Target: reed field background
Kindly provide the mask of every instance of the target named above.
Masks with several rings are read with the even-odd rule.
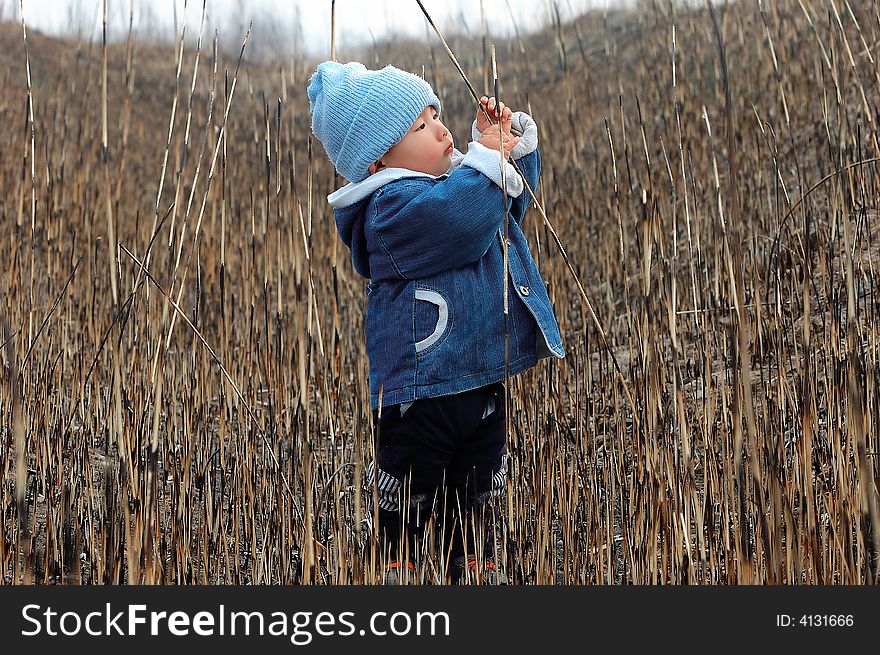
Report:
[[[544,169],[537,195],[581,283],[582,294],[539,210],[530,207],[523,225],[554,304],[568,355],[510,379],[507,570],[511,583],[548,584],[874,584],[878,578],[878,306],[875,289],[878,248],[880,4],[842,0],[746,0],[714,6],[645,2],[633,11],[594,12],[515,37],[445,35],[478,91],[488,86],[487,47],[495,43],[502,100],[538,120]],[[207,29],[166,45],[125,38],[112,42],[50,38],[10,21],[0,24],[0,233],[3,287],[0,580],[6,583],[373,584],[384,560],[369,529],[370,489],[363,484],[374,444],[364,335],[365,287],[337,234],[326,195],[342,184],[310,131],[306,84],[319,59],[250,56],[259,29],[236,36],[243,49],[219,49]],[[337,59],[407,68],[434,84],[459,149],[465,146],[476,106],[434,33],[422,39],[379,42],[363,49],[337,43]],[[425,583],[442,581],[442,552],[420,561],[419,577]]]

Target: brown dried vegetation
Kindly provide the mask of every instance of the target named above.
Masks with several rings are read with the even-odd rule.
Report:
[[[538,212],[531,209],[525,224],[560,321],[569,356],[511,379],[508,572],[514,583],[873,583],[877,581],[878,501],[876,238],[880,13],[876,4],[842,0],[781,0],[690,10],[653,3],[632,14],[590,14],[523,39],[496,39],[503,99],[514,108],[529,108],[541,127],[544,174],[538,193],[609,339],[606,347]],[[364,282],[354,273],[324,197],[340,183],[316,142],[310,145],[305,85],[313,60],[264,64],[215,50],[206,37],[198,51],[136,43],[107,47],[107,139],[102,135],[102,46],[28,34],[26,52],[20,24],[0,24],[0,238],[6,257],[3,285],[0,580],[10,583],[373,583],[382,553],[365,528],[369,493],[361,484],[372,449],[363,330]],[[387,43],[339,56],[422,71],[437,89],[459,144],[467,136],[474,107],[459,77],[434,40]],[[483,85],[482,40],[457,38],[449,41],[473,82]],[[440,556],[421,562],[422,579],[437,580]],[[623,371],[627,390],[614,370],[612,352]]]

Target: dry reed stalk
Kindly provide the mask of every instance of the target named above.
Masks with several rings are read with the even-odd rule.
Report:
[[[24,159],[30,161],[31,199],[31,272],[29,283],[29,298],[28,337],[29,341],[33,341],[33,308],[34,304],[33,285],[33,276],[35,252],[36,208],[36,161],[34,103],[32,90],[30,56],[28,49],[28,42],[23,7],[23,0],[20,0],[20,11],[25,57],[27,89],[27,114],[30,142],[30,155]],[[24,175],[23,174],[20,196],[23,192]],[[21,212],[17,224],[21,224]]]
[[[505,399],[505,442],[509,441],[510,427],[510,386],[509,363],[509,217],[509,210],[506,171],[506,167],[502,166],[501,170],[502,188],[502,195],[504,206],[502,251],[503,251],[503,301],[505,356],[504,377]],[[496,110],[501,121],[500,114],[497,110],[501,103],[495,45],[491,44],[491,67]],[[493,535],[493,543],[501,543],[503,547],[500,564],[507,570],[506,535]],[[504,134],[501,130],[499,144],[499,154],[503,162],[506,158],[504,152]],[[485,534],[479,533],[474,536],[475,543],[485,543]],[[479,575],[484,563],[480,558],[477,568],[477,577],[479,583]],[[498,522],[492,521],[493,530]],[[478,553],[478,557],[482,558],[482,553]],[[494,506],[491,511],[496,511]],[[475,522],[477,517],[472,517]]]

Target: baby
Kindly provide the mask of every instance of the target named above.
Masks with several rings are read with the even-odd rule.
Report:
[[[564,358],[564,350],[553,308],[521,227],[531,197],[511,159],[532,189],[536,189],[541,167],[536,124],[530,116],[483,96],[466,154],[459,152],[441,118],[441,104],[428,82],[392,66],[370,71],[361,64],[328,62],[318,65],[308,87],[313,129],[339,174],[351,182],[328,197],[342,241],[350,248],[355,271],[367,279],[366,335],[371,405],[379,427],[375,462],[370,466],[369,484],[378,488],[379,534],[386,558],[384,582],[412,580],[420,553],[424,553],[424,525],[432,520],[441,526],[443,556],[451,581],[507,582],[502,563],[503,499],[507,489],[504,370],[515,376],[547,356]],[[503,260],[505,201],[507,195],[509,275],[505,281]],[[508,351],[505,344],[504,284],[509,286]]]

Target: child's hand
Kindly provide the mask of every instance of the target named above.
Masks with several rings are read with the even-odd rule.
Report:
[[[501,102],[496,102],[495,97],[489,98],[483,96],[480,100],[481,105],[492,119],[497,123],[500,115],[502,128],[506,136],[510,135],[511,131],[512,111]],[[476,114],[477,128],[481,134],[492,125],[481,108],[478,108]]]
[[[487,127],[482,133],[477,142],[486,147],[497,152],[502,146],[501,140],[502,128],[498,123]],[[503,136],[503,144],[505,159],[509,158],[511,152],[520,140],[520,138],[509,134],[509,132]]]

